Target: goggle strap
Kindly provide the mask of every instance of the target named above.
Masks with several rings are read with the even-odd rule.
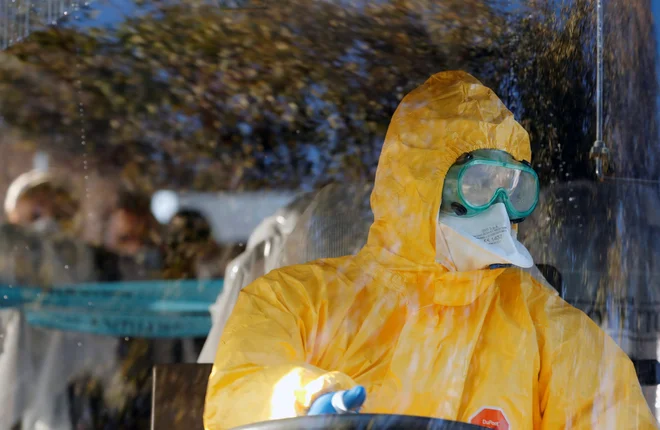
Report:
[[[467,208],[463,205],[457,202],[451,202],[451,207],[454,212],[457,216],[463,216],[467,214],[468,212]]]
[[[455,165],[461,165],[466,163],[474,158],[474,156],[469,152],[465,152],[467,153],[464,153],[460,156],[459,157],[454,164]]]

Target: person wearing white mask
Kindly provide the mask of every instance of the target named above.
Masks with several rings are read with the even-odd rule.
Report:
[[[534,264],[528,252],[517,242],[512,225],[533,212],[539,192],[536,175],[525,160],[532,160],[529,135],[497,96],[474,77],[460,70],[436,73],[402,100],[390,123],[379,160],[371,202],[374,218],[366,245],[356,254],[276,269],[241,290],[218,346],[206,396],[204,423],[207,430],[219,430],[267,420],[318,414],[364,413],[430,417],[475,424],[489,429],[657,429],[657,424],[646,403],[631,361],[601,329],[525,270]]]
[[[21,175],[13,181],[7,192],[4,203],[5,213],[10,224],[18,225],[40,234],[49,234],[62,233],[75,234],[79,225],[79,213],[80,203],[73,190],[71,185],[62,178],[49,171],[36,169]]]
[[[34,327],[29,324],[21,307],[0,309],[0,402],[3,406],[0,415],[0,429],[14,428],[48,430],[72,430],[69,385],[81,375],[107,378],[117,366],[115,355],[118,341],[114,338]],[[77,238],[81,228],[80,203],[74,186],[66,177],[46,169],[35,169],[18,176],[9,187],[4,202],[7,223],[0,226],[0,282],[16,286],[72,284],[96,279],[91,249]],[[61,243],[68,244],[66,250],[76,249],[75,254],[61,255]],[[75,264],[67,267],[59,258],[72,258]]]
[[[492,149],[480,149],[462,155],[449,170],[444,185],[442,202],[438,220],[440,226],[436,230],[436,245],[437,261],[451,271],[477,270],[497,266],[515,266],[530,269],[534,264],[531,254],[516,238],[515,224],[521,222],[533,212],[538,202],[539,194],[539,178],[527,161],[516,161],[508,152]]]

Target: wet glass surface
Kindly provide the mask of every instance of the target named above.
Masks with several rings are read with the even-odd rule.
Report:
[[[603,140],[609,151],[607,178],[598,182],[590,152],[596,138],[596,1],[586,0],[558,1],[514,0],[390,0],[368,1],[283,0],[153,1],[133,0],[0,0],[0,193],[4,200],[0,229],[0,404],[0,429],[142,429],[151,427],[153,365],[213,362],[221,333],[242,287],[274,269],[321,258],[355,254],[365,245],[373,218],[369,200],[387,127],[402,98],[438,71],[464,69],[494,91],[530,135],[533,167],[541,179],[541,200],[534,214],[519,226],[518,236],[539,266],[552,265],[556,288],[567,302],[587,313],[639,366],[654,366],[659,357],[660,313],[659,253],[660,203],[658,148],[658,4],[649,0],[604,1]],[[656,414],[656,377],[645,378],[644,395]]]

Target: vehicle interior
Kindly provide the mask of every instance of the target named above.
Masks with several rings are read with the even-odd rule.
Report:
[[[202,430],[207,389],[224,327],[243,288],[274,269],[357,253],[366,243],[373,220],[370,199],[384,141],[401,100],[439,71],[465,71],[488,88],[529,136],[532,156],[525,165],[535,176],[539,199],[533,213],[512,230],[534,259],[529,271],[536,281],[588,316],[632,361],[648,407],[660,424],[660,115],[660,0],[0,0],[0,196],[5,202],[0,221],[0,430]],[[259,430],[312,429],[472,429],[484,427],[430,417],[347,413],[258,422],[241,428]]]

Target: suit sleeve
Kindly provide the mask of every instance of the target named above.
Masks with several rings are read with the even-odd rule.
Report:
[[[312,402],[323,393],[352,388],[355,384],[351,378],[343,373],[330,371],[311,365],[311,352],[316,326],[317,313],[308,292],[300,285],[285,285],[275,271],[263,278],[260,278],[241,292],[221,339],[208,385],[204,416],[204,425],[206,430],[224,429],[261,421],[305,415]]]
[[[556,295],[543,291],[534,298],[532,304],[539,344],[541,366],[538,383],[542,430],[569,429],[657,429],[657,423],[651,412],[643,395],[632,362],[610,337],[582,312],[569,305]]]

